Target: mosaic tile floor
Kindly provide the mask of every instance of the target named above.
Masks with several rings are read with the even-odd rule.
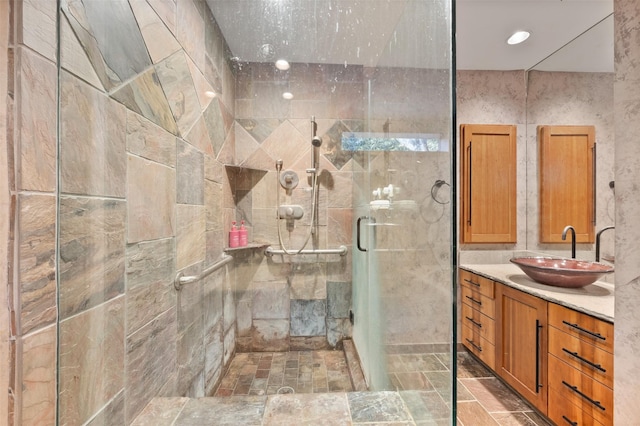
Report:
[[[232,360],[229,367],[214,396],[267,395],[282,393],[310,393],[349,392],[354,390],[351,381],[344,352],[338,351],[321,350],[321,351],[270,352],[258,353],[237,353]]]
[[[234,361],[239,361],[228,370],[234,373],[226,376],[218,392],[229,393],[227,397],[201,398],[154,398],[133,424],[137,426],[253,425],[261,426],[316,425],[450,425],[448,354],[393,354],[389,356],[390,379],[397,387],[398,391],[354,392],[340,388],[348,377],[344,359],[338,359],[336,350],[283,354],[237,354]],[[461,351],[458,355],[457,406],[457,425],[462,426],[550,426],[547,422],[468,353]],[[269,384],[271,377],[282,377],[282,385],[296,387],[297,391],[313,389],[320,393],[277,394],[273,392],[280,383]],[[242,395],[233,392],[247,392]],[[326,389],[324,378],[326,370]]]

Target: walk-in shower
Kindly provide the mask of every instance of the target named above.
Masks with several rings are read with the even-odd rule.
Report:
[[[254,412],[268,416],[277,394],[286,381],[287,358],[281,383],[272,385],[259,374],[263,354],[310,356],[309,351],[321,352],[326,366],[337,367],[334,356],[347,347],[358,353],[369,392],[405,390],[409,393],[355,393],[332,382],[328,367],[321,387],[299,367],[296,389],[316,389],[326,409],[339,406],[349,422],[379,422],[366,407],[381,407],[380,416],[419,406],[397,422],[445,422],[453,417],[454,406],[453,233],[455,203],[435,203],[429,191],[435,181],[453,182],[452,122],[451,7],[449,0],[194,1],[63,1],[57,2],[22,1],[14,18],[24,20],[14,51],[16,108],[21,108],[15,134],[49,136],[42,150],[17,150],[23,157],[16,208],[22,232],[19,265],[18,352],[25,357],[25,383],[16,396],[16,420],[26,420],[37,411],[43,424],[131,424],[152,401],[183,404],[176,415],[187,415],[189,404],[218,404],[206,397],[215,394],[235,357],[256,368],[246,390]],[[248,245],[228,247],[232,222],[246,222]],[[377,218],[362,224],[362,252],[355,245],[356,222],[362,216]],[[413,149],[426,134],[433,149]],[[373,192],[393,185],[392,199]],[[363,403],[369,394],[377,403]],[[285,58],[289,67],[275,66]],[[371,203],[381,197],[389,203]]]

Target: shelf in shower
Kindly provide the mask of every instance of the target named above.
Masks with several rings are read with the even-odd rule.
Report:
[[[252,242],[245,246],[233,248],[226,248],[225,247],[224,252],[230,253],[228,252],[234,252],[253,249],[263,249],[270,246],[270,244],[268,243]]]

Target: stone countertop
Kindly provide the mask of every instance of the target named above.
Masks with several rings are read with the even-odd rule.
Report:
[[[590,285],[580,288],[563,288],[545,285],[531,280],[523,271],[513,264],[460,264],[460,268],[477,274],[541,298],[613,323],[614,319],[614,284],[598,281]]]

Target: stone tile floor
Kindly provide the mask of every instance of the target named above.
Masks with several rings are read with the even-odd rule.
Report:
[[[310,393],[349,392],[354,390],[350,378],[344,351],[319,350],[319,351],[272,352],[256,353],[237,353],[232,360],[227,371],[214,395],[216,396],[269,395],[280,393]]]
[[[337,385],[338,381],[344,382],[343,377],[334,382],[333,391],[327,368],[327,388],[323,388],[324,380],[314,386],[314,367],[318,366],[318,372],[323,371],[320,364],[336,366],[336,375],[343,372],[344,359],[337,361],[333,356],[341,352],[321,351],[314,353],[284,354],[287,358],[274,354],[237,354],[245,365],[234,366],[234,375],[219,390],[233,391],[230,396],[210,398],[154,398],[133,424],[137,426],[245,425],[276,426],[303,425],[450,425],[449,354],[389,354],[390,381],[397,387],[397,391],[352,392]],[[461,426],[548,426],[548,423],[474,358],[466,352],[458,352],[457,407],[457,424]],[[284,359],[283,385],[293,387],[294,369],[297,389],[316,389],[319,393],[273,394],[276,384],[269,385],[269,378],[282,376]],[[232,393],[236,391],[248,392],[242,396]],[[273,370],[267,369],[268,359]],[[260,385],[254,385],[253,380],[259,380]],[[310,381],[307,370],[312,371]],[[287,381],[287,369],[291,370]]]

